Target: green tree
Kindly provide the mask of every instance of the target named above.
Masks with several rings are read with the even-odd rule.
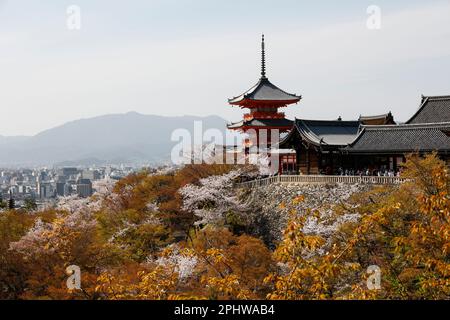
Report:
[[[28,211],[33,211],[37,209],[38,208],[37,205],[36,200],[33,198],[26,198],[24,202],[24,209]]]
[[[3,196],[0,190],[0,209],[6,209],[8,205],[6,205],[8,204],[4,202]]]
[[[9,201],[8,199],[8,209],[10,210],[14,210],[15,208],[15,199],[13,197],[10,197]]]

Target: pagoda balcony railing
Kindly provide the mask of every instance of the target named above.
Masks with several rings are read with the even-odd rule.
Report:
[[[258,112],[254,112],[252,113],[244,114],[244,120],[249,121],[253,119],[281,119],[285,118],[285,113],[274,113]]]
[[[259,179],[251,181],[236,184],[236,187],[243,188],[252,188],[261,187],[277,183],[286,184],[356,184],[379,185],[398,185],[411,180],[409,179],[400,177],[378,176],[337,176],[315,175],[281,175],[263,179]]]

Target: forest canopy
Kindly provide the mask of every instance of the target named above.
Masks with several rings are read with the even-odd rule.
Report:
[[[432,154],[424,158],[411,154],[406,162],[403,175],[410,180],[399,186],[384,186],[369,188],[342,186],[329,186],[318,188],[299,187],[287,196],[269,198],[262,189],[249,190],[236,188],[235,182],[254,173],[255,168],[224,165],[191,165],[165,173],[138,172],[118,181],[110,192],[96,194],[90,199],[61,199],[57,207],[40,210],[34,208],[0,211],[0,299],[295,299],[450,299],[450,230],[449,177],[447,165]],[[81,273],[81,289],[67,288],[68,266],[78,266]],[[322,194],[346,193],[331,201]],[[369,286],[375,273],[380,275],[377,286]],[[288,187],[275,186],[276,190],[285,194]]]

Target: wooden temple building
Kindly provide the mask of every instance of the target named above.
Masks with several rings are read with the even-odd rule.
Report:
[[[302,97],[284,91],[271,83],[266,76],[265,45],[263,35],[262,44],[262,53],[261,76],[257,84],[242,94],[229,100],[229,104],[250,110],[241,122],[229,124],[228,128],[246,133],[249,137],[244,144],[245,154],[252,147],[271,147],[272,152],[271,156],[278,156],[279,174],[334,175],[396,175],[407,154],[414,153],[424,154],[436,151],[442,159],[450,162],[450,96],[423,96],[419,108],[406,123],[400,124],[396,123],[391,112],[376,116],[360,116],[357,120],[345,121],[340,118],[335,120],[312,120],[302,119],[288,120],[279,109],[299,102]],[[270,145],[271,134],[283,135],[281,141],[275,145]],[[266,146],[262,141],[262,135],[269,140]]]
[[[442,159],[450,161],[450,96],[430,96],[423,97],[419,110],[405,124],[396,124],[390,114],[374,117],[361,117],[356,121],[333,120],[329,121],[296,119],[291,131],[280,143],[279,148],[286,151],[281,153],[280,160],[280,174],[320,174],[337,175],[344,174],[353,175],[364,174],[368,175],[387,174],[396,174],[400,169],[400,164],[404,162],[406,154],[415,153],[423,154],[437,152]]]

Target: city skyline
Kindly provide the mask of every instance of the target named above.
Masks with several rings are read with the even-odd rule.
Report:
[[[345,119],[353,119],[360,114],[378,114],[392,111],[398,121],[403,121],[418,108],[417,102],[420,94],[433,95],[448,94],[448,76],[450,69],[450,20],[450,2],[440,1],[424,4],[419,1],[398,1],[394,4],[384,1],[349,1],[344,4],[337,4],[330,1],[319,4],[308,4],[304,1],[282,1],[274,8],[265,2],[227,3],[201,2],[134,1],[126,6],[103,1],[92,3],[85,1],[40,4],[27,1],[0,1],[0,47],[2,51],[0,83],[2,90],[0,108],[8,121],[3,121],[0,136],[32,135],[77,119],[135,111],[139,113],[169,116],[195,115],[200,116],[217,115],[229,121],[239,120],[241,112],[227,105],[227,100],[259,78],[259,45],[261,32],[266,34],[267,52],[267,75],[273,83],[304,97],[299,104],[287,112],[288,117],[332,119],[341,116]],[[67,8],[74,3],[81,9],[81,30],[68,30],[66,26]],[[367,8],[374,4],[381,8],[381,30],[367,29]],[[28,11],[22,10],[25,2]]]

